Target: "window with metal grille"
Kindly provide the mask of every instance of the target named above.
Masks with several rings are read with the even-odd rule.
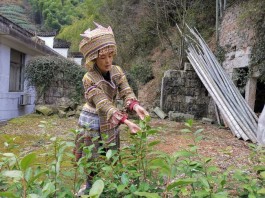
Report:
[[[12,92],[19,92],[23,91],[24,87],[24,72],[25,58],[25,54],[16,50],[12,49],[11,48],[10,64],[10,68],[9,85],[9,91]]]

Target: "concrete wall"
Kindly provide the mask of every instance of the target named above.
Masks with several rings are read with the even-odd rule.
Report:
[[[236,70],[234,69],[240,68],[249,67],[251,59],[251,53],[252,47],[255,42],[255,29],[250,21],[241,21],[240,16],[244,10],[244,5],[241,1],[239,4],[235,4],[227,9],[224,14],[220,27],[220,32],[219,44],[225,51],[225,59],[222,65],[228,75],[232,78],[233,74]],[[255,71],[257,68],[252,68],[254,72],[253,72],[251,77],[249,78],[247,83],[245,87],[245,99],[251,108],[254,110],[255,103],[256,97],[256,92],[257,80],[259,76],[259,72]]]
[[[6,120],[23,115],[31,113],[34,111],[34,107],[35,93],[34,89],[32,88],[27,87],[27,82],[25,82],[24,87],[25,87],[23,92],[9,92],[9,84],[10,62],[10,51],[11,51],[10,47],[6,46],[7,45],[0,44],[0,98],[0,120]],[[20,101],[21,95],[25,94],[26,93],[30,95],[30,105],[20,105]],[[30,58],[30,55],[26,55],[25,59],[26,63]]]
[[[44,37],[38,36],[41,40],[45,41],[45,45],[46,45],[51,48],[53,49],[54,40],[54,36],[48,37]]]
[[[84,58],[73,58],[73,61],[77,63],[78,65],[82,65],[82,59]]]
[[[66,48],[53,48],[53,50],[57,52],[62,55],[62,56],[67,58],[68,56],[68,50],[70,49]]]
[[[222,65],[231,78],[232,77],[233,69],[238,68],[246,67],[249,65],[251,56],[251,49],[254,42],[255,34],[254,29],[249,21],[244,21],[240,20],[240,16],[244,10],[242,4],[235,4],[227,9],[224,14],[220,27],[219,45],[225,50],[225,59]]]

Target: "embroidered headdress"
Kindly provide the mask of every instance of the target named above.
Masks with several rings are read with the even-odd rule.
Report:
[[[83,38],[79,45],[79,50],[83,55],[86,61],[86,65],[89,65],[93,60],[97,58],[99,54],[104,54],[110,52],[114,52],[115,55],[117,51],[113,32],[110,26],[106,28],[94,22],[94,23],[97,27],[93,30],[88,29],[82,34],[80,34]]]

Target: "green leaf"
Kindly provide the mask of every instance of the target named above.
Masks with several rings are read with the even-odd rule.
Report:
[[[219,168],[215,166],[208,166],[210,167],[206,167],[208,168],[206,169],[208,173],[210,173],[215,172],[219,170]]]
[[[142,192],[135,192],[132,194],[136,195],[141,196],[148,198],[160,198],[159,194],[158,193],[154,193]]]
[[[117,188],[117,192],[120,193],[128,186],[126,185],[119,185]]]
[[[161,159],[155,159],[151,161],[150,164],[150,168],[155,168],[156,170],[156,168],[160,169],[161,173],[163,174],[170,175],[171,173],[169,165],[164,161]]]
[[[226,192],[220,192],[213,194],[213,198],[228,198],[228,193]]]
[[[155,129],[149,129],[151,130],[147,130],[146,132],[148,135],[152,135],[157,133],[158,131]]]
[[[190,146],[190,150],[191,152],[195,152],[198,148],[198,146],[197,146],[193,145],[195,146]]]
[[[144,121],[145,122],[147,123],[151,121],[151,116],[145,116]]]
[[[195,138],[195,141],[198,142],[202,140],[203,138],[203,136],[199,136]]]
[[[45,128],[45,125],[44,124],[40,124],[39,126],[38,124],[38,127],[43,128]]]
[[[27,182],[31,180],[30,179],[32,175],[32,169],[30,166],[27,170],[26,168],[25,175],[25,179]]]
[[[181,132],[184,133],[190,133],[193,132],[189,129],[182,129]]]
[[[129,188],[132,193],[136,191],[137,189],[136,185],[132,184],[134,185],[129,186],[131,187]]]
[[[11,192],[0,192],[0,196],[3,197],[12,198],[16,198],[16,196]]]
[[[5,171],[1,174],[4,176],[18,179],[22,179],[23,177],[23,172],[18,170],[12,170],[10,171]]]
[[[50,138],[50,140],[54,142],[58,139],[56,137],[54,137]]]
[[[111,166],[106,166],[101,169],[108,172],[113,170],[112,169]]]
[[[31,153],[27,155],[21,160],[20,165],[22,170],[25,171],[29,166],[36,158],[36,153]]]
[[[129,183],[129,179],[126,173],[122,173],[121,180],[122,184],[126,185],[126,187]]]
[[[15,157],[15,154],[11,153],[3,153],[3,156],[8,157]]]
[[[260,194],[265,194],[265,188],[262,188],[258,190],[257,193]]]
[[[145,191],[144,192],[149,190],[150,186],[147,182],[141,182],[138,189],[141,191]]]
[[[260,174],[263,179],[265,179],[265,171],[262,171]]]
[[[140,121],[139,125],[141,129],[144,129],[146,125],[145,124],[143,121]]]
[[[92,187],[89,193],[89,196],[95,196],[95,198],[99,198],[102,192],[103,192],[104,186],[104,182],[101,180],[97,180],[92,186]]]
[[[258,172],[263,171],[265,171],[265,166],[263,165],[257,165],[259,166],[255,166],[254,169],[255,170]]]
[[[177,151],[174,155],[174,157],[190,157],[194,155],[194,154],[188,151],[183,150],[181,151]]]
[[[190,119],[185,122],[185,126],[192,127],[193,125],[193,121],[194,120]]]
[[[167,190],[169,191],[174,188],[178,186],[189,185],[197,181],[196,180],[195,178],[185,178],[183,179],[179,179],[172,183],[168,185]]]
[[[133,198],[132,195],[127,195],[122,198]]]
[[[207,180],[208,179],[204,177],[200,177],[199,180],[200,180],[202,185],[207,189],[211,188],[210,187],[209,184]]]
[[[106,158],[109,160],[112,156],[112,151],[113,150],[109,149],[106,154]]]
[[[203,131],[205,129],[200,129],[196,130],[194,134],[197,135]]]
[[[47,183],[46,183],[42,190],[43,194],[47,197],[49,197],[47,196],[55,192],[55,187],[53,182],[49,182]]]
[[[207,158],[203,161],[206,163],[210,162],[212,159],[211,158]]]
[[[48,170],[45,170],[37,173],[35,173],[34,177],[31,178],[29,182],[30,183],[32,183],[37,179],[41,177],[42,177],[42,175],[49,172]]]
[[[41,197],[37,194],[31,194],[27,195],[27,198],[37,198]]]
[[[149,142],[148,146],[151,147],[156,145],[160,143],[160,141],[154,141],[150,143]]]
[[[258,198],[255,196],[256,195],[252,193],[248,195],[248,198]]]
[[[209,197],[209,195],[210,193],[203,189],[202,190],[198,190],[196,192],[195,190],[194,197],[200,197],[198,198],[205,197]]]
[[[189,166],[195,166],[200,165],[200,163],[195,161],[193,161],[189,163]]]

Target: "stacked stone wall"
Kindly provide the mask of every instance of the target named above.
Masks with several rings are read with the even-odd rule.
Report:
[[[162,82],[160,107],[167,113],[171,111],[190,114],[194,115],[196,119],[208,116],[209,112],[209,108],[208,107],[211,99],[208,95],[207,91],[190,64],[186,63],[185,66],[185,70],[169,70],[165,72]]]
[[[76,95],[76,91],[74,87],[70,86],[68,82],[64,81],[59,79],[59,74],[58,76],[58,80],[56,80],[44,94],[43,103],[46,104],[58,104],[56,103],[62,99],[60,98],[66,98],[71,99]]]

